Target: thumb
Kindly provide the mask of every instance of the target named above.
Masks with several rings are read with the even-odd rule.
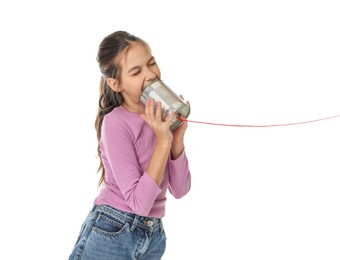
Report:
[[[147,119],[145,114],[140,114],[140,118],[141,116],[143,118],[146,123],[147,121]]]

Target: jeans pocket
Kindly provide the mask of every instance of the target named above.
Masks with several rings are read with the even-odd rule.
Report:
[[[124,223],[124,224],[116,220],[101,214],[99,214],[97,219],[94,225],[92,230],[97,233],[103,235],[107,236],[112,237],[118,236],[126,233],[129,229],[129,223]]]

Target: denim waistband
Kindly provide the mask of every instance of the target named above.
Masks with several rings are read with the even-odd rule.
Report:
[[[159,218],[152,218],[140,216],[135,214],[119,210],[107,205],[94,205],[92,212],[104,213],[114,218],[121,220],[121,221],[129,223],[132,229],[136,227],[142,228],[148,230],[154,230],[155,228],[159,228],[163,229],[162,220]]]

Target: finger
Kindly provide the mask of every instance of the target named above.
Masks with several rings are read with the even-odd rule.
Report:
[[[176,130],[175,128],[174,134],[176,134],[177,138],[182,139],[185,134],[187,127],[187,126],[186,122],[182,122],[179,127],[178,126]]]
[[[171,111],[166,121],[166,123],[170,126],[171,123],[175,115],[175,112],[173,111]]]
[[[181,95],[178,96],[183,100],[184,100],[184,97]],[[186,101],[186,104],[190,106],[190,105],[189,101]]]
[[[149,119],[149,120],[153,120],[154,118],[154,101],[155,103],[154,99],[150,99],[148,102],[147,115]]]
[[[161,120],[162,118],[162,112],[161,114],[162,111],[161,102],[158,101],[157,104],[156,115],[155,115],[157,120]]]
[[[149,102],[150,102],[148,99],[145,103],[145,109],[144,113],[146,118],[148,119],[149,107]]]
[[[149,124],[151,124],[154,119],[154,115],[153,104],[154,101],[151,99],[146,102],[145,114]]]

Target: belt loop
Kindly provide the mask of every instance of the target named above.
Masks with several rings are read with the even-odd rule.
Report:
[[[137,226],[138,224],[139,218],[136,214],[133,221],[133,222],[130,228],[130,231],[133,232]]]

